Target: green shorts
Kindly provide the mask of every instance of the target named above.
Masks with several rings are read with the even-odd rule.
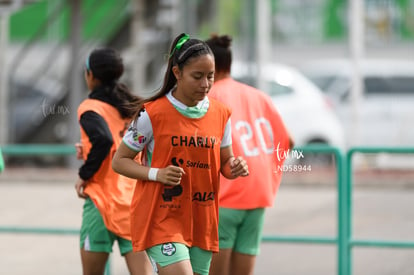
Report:
[[[104,252],[111,253],[114,242],[117,240],[121,255],[125,255],[127,253],[132,251],[132,242],[116,235],[107,229],[100,213],[90,198],[86,198],[83,208],[83,212],[82,223],[80,233],[80,247],[86,251],[99,252]]]
[[[190,247],[190,248],[183,244],[179,243],[164,243],[166,244],[157,245],[150,248],[146,250],[147,254],[159,265],[162,267],[185,260],[190,260],[192,266],[193,272],[203,275],[208,275],[212,256],[212,252],[201,249],[197,247]]]
[[[219,245],[220,249],[231,249],[236,252],[251,255],[258,255],[260,251],[260,246],[264,221],[265,208],[261,208],[245,210],[225,208],[219,208]]]

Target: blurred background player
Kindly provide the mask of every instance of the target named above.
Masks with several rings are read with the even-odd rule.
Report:
[[[127,265],[131,274],[153,274],[151,262],[145,252],[133,253],[130,230],[130,207],[135,181],[124,177],[114,172],[111,166],[112,158],[135,111],[139,99],[132,94],[125,85],[118,83],[118,79],[122,76],[124,69],[122,58],[115,50],[109,48],[95,49],[86,60],[85,79],[90,93],[87,99],[82,102],[78,108],[78,116],[81,129],[81,146],[77,145],[78,156],[82,155],[84,162],[79,171],[79,178],[75,186],[78,196],[85,199],[80,236],[80,241],[83,275],[104,274],[106,263],[116,240],[119,246],[121,255],[125,256]]]
[[[210,273],[212,275],[253,275],[256,257],[259,253],[265,212],[265,207],[272,207],[281,179],[281,173],[276,173],[276,167],[283,165],[284,160],[277,157],[275,150],[287,150],[293,146],[292,141],[280,116],[269,97],[263,92],[234,80],[230,76],[232,60],[231,44],[232,38],[227,35],[218,36],[214,35],[206,41],[215,55],[215,81],[209,96],[223,102],[232,109],[231,121],[233,150],[235,154],[243,156],[247,161],[250,173],[248,177],[240,178],[230,181],[222,176],[220,180],[219,203],[219,240],[220,252],[213,255]]]

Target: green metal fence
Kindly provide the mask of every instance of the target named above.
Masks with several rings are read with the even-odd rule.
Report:
[[[52,145],[50,144],[13,144],[9,145],[4,145],[1,149],[4,155],[18,156],[39,155],[72,155],[76,153],[76,149],[75,149],[74,145],[57,144]]]
[[[262,241],[265,242],[278,242],[301,243],[329,245],[337,245],[337,271],[340,275],[344,264],[342,260],[346,254],[345,245],[344,247],[345,235],[343,229],[345,227],[344,220],[346,208],[344,204],[344,198],[341,194],[343,193],[344,189],[345,176],[344,171],[344,162],[343,155],[338,148],[321,145],[312,145],[304,147],[295,147],[295,150],[304,152],[304,154],[309,153],[314,153],[331,154],[335,157],[337,192],[337,233],[336,237],[312,236],[263,236]]]
[[[24,234],[29,234],[52,235],[60,235],[79,236],[80,232],[79,229],[61,228],[39,227],[34,227],[12,226],[0,226],[0,235],[1,233]],[[111,262],[110,257],[109,257],[105,270],[105,275],[111,275]]]
[[[345,156],[335,147],[314,145],[303,147],[295,147],[295,150],[305,153],[314,153],[331,154],[335,157],[337,197],[337,233],[335,237],[315,236],[263,236],[262,242],[276,242],[335,245],[337,248],[337,275],[352,275],[352,248],[358,246],[363,246],[405,248],[414,248],[414,241],[371,240],[363,239],[354,239],[352,236],[352,195],[353,189],[352,162],[352,158],[355,153],[381,153],[404,154],[414,154],[414,147],[401,148],[371,147],[355,147],[347,151]],[[76,151],[73,145],[63,145],[29,144],[27,145],[6,145],[1,148],[4,155],[12,155],[16,156],[31,155],[74,155]],[[59,228],[42,228],[11,226],[0,226],[0,233],[44,234],[75,235],[79,234],[79,230],[75,229]],[[107,275],[111,272],[108,264],[107,271]]]
[[[387,248],[385,247],[402,248],[414,248],[414,241],[404,241],[382,240],[356,239],[353,238],[352,229],[353,221],[352,206],[353,184],[352,158],[355,153],[370,154],[384,153],[397,154],[414,154],[414,147],[397,148],[391,147],[355,147],[348,150],[346,157],[346,162],[345,166],[346,172],[346,184],[343,185],[347,188],[342,195],[346,197],[345,201],[347,209],[343,211],[344,219],[344,252],[342,261],[343,263],[343,270],[340,270],[340,275],[351,275],[353,266],[352,255],[352,248],[357,246],[372,247],[380,247]]]
[[[54,144],[56,145],[46,144],[12,144],[10,145],[2,146],[0,151],[5,155],[14,156],[26,156],[49,155],[72,155],[76,153],[75,145]],[[29,234],[52,235],[64,235],[79,236],[79,229],[67,228],[34,227],[16,226],[0,226],[0,233],[19,234]],[[105,271],[105,275],[111,275],[111,261],[109,257]]]

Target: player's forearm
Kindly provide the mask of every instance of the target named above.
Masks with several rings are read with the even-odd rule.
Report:
[[[115,155],[112,161],[112,167],[115,172],[124,176],[131,178],[142,180],[148,180],[148,172],[150,168],[146,166],[141,165],[132,159],[125,157],[117,157]]]

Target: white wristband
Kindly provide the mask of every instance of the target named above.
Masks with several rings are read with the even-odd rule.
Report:
[[[157,179],[157,175],[159,168],[150,168],[148,174],[148,179],[152,181],[156,181]]]

